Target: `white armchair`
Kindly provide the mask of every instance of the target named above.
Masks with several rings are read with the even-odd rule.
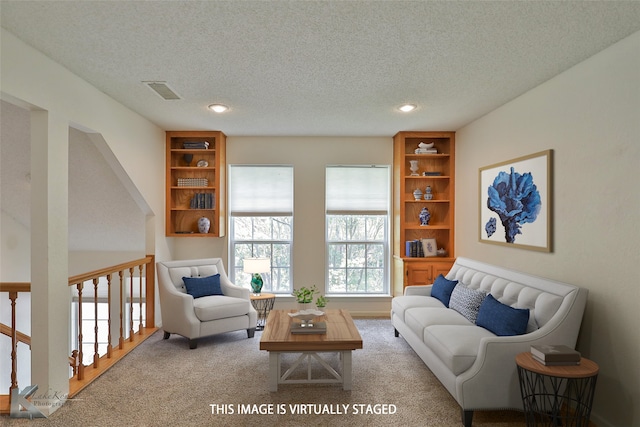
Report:
[[[172,333],[181,335],[189,339],[190,349],[196,348],[198,338],[242,329],[246,329],[249,338],[253,337],[256,329],[257,319],[257,313],[251,303],[249,289],[237,286],[230,282],[225,272],[222,259],[218,258],[160,262],[156,263],[158,280],[162,325],[164,332],[164,339],[168,339]],[[220,274],[220,285],[223,295],[212,295],[195,298],[187,292],[183,277],[207,277]]]

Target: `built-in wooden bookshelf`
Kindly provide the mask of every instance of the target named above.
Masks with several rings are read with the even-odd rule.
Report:
[[[401,271],[403,286],[429,284],[440,274],[447,274],[455,259],[454,243],[455,167],[455,132],[400,132],[394,136],[394,260],[396,272]],[[444,250],[445,254],[431,257],[420,257],[408,249],[409,242],[422,242],[423,239],[435,239],[437,248]],[[428,225],[421,225],[419,214],[425,206],[431,215]],[[428,200],[423,198],[429,186],[432,197]],[[414,195],[414,190],[419,190],[423,194],[418,201]],[[434,146],[416,153],[421,143],[425,146]],[[411,171],[411,161],[416,161],[417,171]]]
[[[225,155],[226,137],[221,131],[166,131],[166,235],[177,237],[219,237],[224,235],[225,221],[224,191],[226,160]],[[210,220],[210,227],[208,233],[199,233],[198,221],[202,216]]]

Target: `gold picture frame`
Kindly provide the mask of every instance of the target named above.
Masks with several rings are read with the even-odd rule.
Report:
[[[422,242],[424,257],[433,257],[437,256],[437,246],[436,239],[434,238],[424,238],[423,237]]]
[[[479,168],[479,242],[546,252],[552,252],[552,211],[551,207],[552,175],[552,149]]]

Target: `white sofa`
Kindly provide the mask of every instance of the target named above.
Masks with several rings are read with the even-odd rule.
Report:
[[[404,295],[393,298],[391,316],[396,336],[401,334],[423,361],[460,405],[463,425],[471,427],[474,410],[522,409],[522,404],[515,357],[519,353],[529,351],[532,344],[562,344],[574,348],[576,343],[587,299],[587,290],[575,286],[525,274],[465,258],[457,258],[446,279],[455,280],[471,289],[484,291],[502,303],[512,307],[530,310],[525,334],[512,336],[498,336],[484,328],[472,323],[452,308],[448,308],[439,300],[431,296],[432,286],[406,286]]]
[[[234,285],[227,277],[221,258],[201,259],[158,262],[156,266],[157,271],[161,313],[164,338],[168,339],[171,333],[179,334],[189,339],[190,349],[196,349],[198,338],[242,329],[246,329],[249,338],[253,337],[256,329],[257,321],[257,313],[251,303],[249,289]],[[224,295],[214,295],[195,298],[187,292],[183,277],[194,278],[201,278],[215,275],[220,274],[220,287]]]

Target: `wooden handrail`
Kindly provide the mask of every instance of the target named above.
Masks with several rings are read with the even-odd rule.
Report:
[[[0,292],[31,292],[31,282],[0,282]]]
[[[16,331],[16,335],[18,343],[19,342],[21,342],[31,347],[31,338],[30,336],[18,331]],[[0,333],[9,337],[12,337],[12,328],[9,326],[2,323],[0,323]]]
[[[123,270],[127,270],[142,264],[149,264],[154,258],[153,256],[149,255],[144,258],[119,264],[114,266],[107,267],[78,275],[69,277],[68,282],[69,286],[73,286],[78,283],[93,279],[97,277],[105,276],[110,273],[114,273]]]

